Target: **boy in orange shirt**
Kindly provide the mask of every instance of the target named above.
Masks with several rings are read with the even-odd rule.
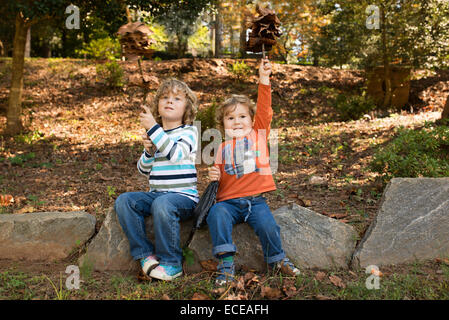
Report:
[[[264,254],[264,258],[271,268],[280,270],[288,275],[297,276],[300,272],[286,257],[282,247],[279,228],[262,194],[276,189],[270,168],[267,142],[273,113],[271,106],[271,87],[270,83],[271,65],[266,57],[261,63],[259,69],[259,81],[257,107],[247,96],[233,95],[224,101],[217,111],[217,122],[226,136],[226,140],[220,145],[214,166],[209,169],[209,177],[211,181],[218,180],[219,184],[217,195],[217,203],[210,209],[207,219],[213,245],[213,255],[219,258],[217,284],[222,285],[234,280],[235,269],[233,259],[236,249],[232,241],[232,230],[234,224],[246,222],[253,228],[260,240]]]

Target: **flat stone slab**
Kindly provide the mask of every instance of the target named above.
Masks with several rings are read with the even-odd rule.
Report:
[[[75,212],[40,212],[21,214],[6,214],[0,215],[0,258],[11,259],[40,260],[50,260],[52,261],[65,258],[76,248],[83,245],[95,232],[95,225],[96,221],[95,217],[85,212],[79,211]]]
[[[449,178],[393,178],[384,191],[379,211],[355,251],[352,260],[352,267],[365,267],[371,265],[392,265],[449,256]]]
[[[326,269],[334,267],[347,268],[357,240],[357,234],[353,227],[300,206],[295,204],[289,206],[285,206],[273,211],[273,215],[281,230],[281,239],[286,256],[300,268],[311,268],[316,267]],[[263,271],[268,268],[264,261],[262,250],[259,240],[254,231],[246,224],[237,224],[233,230],[233,240],[237,248],[237,253],[235,257],[236,266],[244,266],[248,269]],[[194,250],[200,260],[212,259],[212,246],[207,228],[197,231],[189,247]]]

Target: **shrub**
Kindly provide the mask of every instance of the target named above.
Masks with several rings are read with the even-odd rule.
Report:
[[[251,73],[251,68],[242,60],[241,62],[237,61],[230,66],[229,70],[234,76],[239,83],[242,79],[249,77],[249,76]]]
[[[215,128],[216,126],[216,120],[215,115],[217,107],[217,103],[212,103],[208,108],[204,108],[198,111],[196,116],[195,121],[201,121],[201,130],[204,131],[210,128]]]
[[[205,108],[198,111],[196,116],[195,121],[200,121],[201,123],[201,131],[203,132],[211,128],[216,128],[216,119],[215,115],[217,107],[218,107],[216,103],[214,102],[207,108]],[[202,141],[201,146],[203,149],[207,144],[211,143],[207,141]]]
[[[365,114],[371,111],[376,109],[376,106],[372,99],[368,97],[364,94],[358,95],[347,96],[343,94],[339,94],[334,102],[334,107],[339,114],[342,121],[355,120],[359,119]]]
[[[384,148],[378,150],[375,154],[370,164],[371,170],[382,174],[385,181],[395,177],[440,177],[449,176],[449,126],[435,126],[427,123],[425,127],[419,130],[415,130],[400,128],[398,136]]]
[[[109,37],[100,39],[96,39],[89,42],[89,44],[85,45],[83,49],[76,51],[78,55],[85,56],[86,58],[104,60],[113,60],[120,57],[121,49],[119,41],[117,39],[113,39]]]
[[[122,87],[124,84],[124,74],[123,70],[119,64],[115,61],[111,61],[104,64],[100,64],[96,66],[97,77],[97,81],[103,82],[108,86],[112,88]]]

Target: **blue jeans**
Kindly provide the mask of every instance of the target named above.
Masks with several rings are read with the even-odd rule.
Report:
[[[192,200],[185,196],[175,192],[128,192],[120,195],[116,200],[114,206],[120,224],[129,241],[131,255],[136,260],[155,254],[163,265],[182,266],[182,250],[180,246],[180,221],[186,220],[192,216],[196,203]],[[144,218],[150,215],[153,215],[153,225],[155,240],[155,246],[150,242],[145,231],[145,223]]]
[[[236,252],[236,247],[233,243],[232,236],[233,225],[236,224],[246,222],[253,228],[261,243],[265,261],[269,264],[277,262],[285,258],[285,254],[282,248],[280,233],[280,228],[277,224],[263,196],[256,197],[246,197],[227,200],[219,202],[213,205],[208,214],[207,221],[213,245],[212,254],[216,257],[218,253],[231,252]]]

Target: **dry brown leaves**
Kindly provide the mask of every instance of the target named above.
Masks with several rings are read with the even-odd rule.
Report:
[[[449,259],[445,258],[437,258],[436,257],[435,262],[442,264],[443,263],[449,266]]]
[[[14,202],[14,199],[12,195],[0,195],[0,206],[8,206]]]
[[[207,271],[211,271],[213,272],[217,271],[217,268],[218,262],[212,259],[208,259],[210,260],[206,260],[200,261],[201,267],[202,265],[203,270]]]
[[[336,276],[332,275],[334,276],[329,276],[329,279],[333,285],[334,285],[341,288],[346,288],[346,285],[340,277]]]
[[[210,292],[219,296],[218,300],[245,300],[263,298],[273,300],[286,299],[290,299],[297,295],[303,288],[297,289],[295,286],[295,278],[284,278],[281,285],[271,282],[270,279],[263,276],[261,277],[252,272],[247,272],[242,276],[238,277],[235,282],[226,287],[222,287],[214,289]],[[259,292],[260,296],[256,296]]]

